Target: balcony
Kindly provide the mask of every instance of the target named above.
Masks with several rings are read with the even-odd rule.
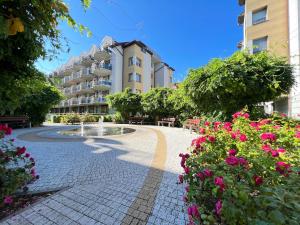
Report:
[[[87,67],[91,66],[94,61],[95,61],[92,56],[87,56],[83,57],[81,61],[82,65],[86,66]]]
[[[73,105],[78,105],[79,104],[79,100],[77,98],[73,98],[71,99],[70,100],[70,105],[75,106]]]
[[[82,97],[80,98],[79,99],[79,105],[81,105],[90,104],[91,100],[89,97]]]
[[[102,104],[106,103],[106,99],[102,96],[97,96],[99,97],[90,97],[90,103],[93,104]]]
[[[111,64],[99,64],[97,65],[93,68],[91,72],[96,75],[101,76],[106,76],[111,74],[112,66]]]
[[[80,85],[73,85],[71,88],[71,92],[72,94],[77,93],[80,88]]]
[[[66,107],[70,105],[70,104],[69,100],[65,100],[63,103],[65,104],[62,106]]]
[[[67,83],[71,80],[71,76],[65,76],[63,79],[63,83],[66,84]]]
[[[245,23],[244,22],[245,17],[244,13],[241,13],[238,17],[238,25],[241,26]]]
[[[71,94],[71,88],[64,88],[63,93],[65,94],[63,95],[67,95]]]
[[[100,80],[96,81],[93,81],[92,83],[92,87],[93,89],[102,90],[109,90],[112,84],[112,82],[108,80]]]
[[[111,58],[110,51],[109,52],[108,48],[98,48],[92,57],[97,61],[108,60]]]

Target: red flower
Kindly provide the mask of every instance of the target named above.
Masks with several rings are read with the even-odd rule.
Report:
[[[237,157],[233,156],[230,156],[225,159],[225,160],[228,165],[235,166],[239,164],[239,159]]]
[[[214,129],[217,130],[218,130],[219,126],[223,123],[217,121],[217,122],[214,123]]]
[[[236,112],[236,113],[232,115],[234,119],[241,117],[243,117],[247,119],[251,116],[247,113],[240,112]]]
[[[12,131],[12,128],[11,128],[6,125],[0,124],[0,131],[3,131],[5,135],[11,135]]]
[[[220,190],[223,191],[225,187],[224,180],[223,182],[223,177],[221,176],[217,177],[215,177],[214,182],[216,186],[219,186]]]
[[[178,177],[180,185],[182,182],[183,184],[183,175],[179,175]]]
[[[210,170],[206,168],[206,170],[205,168],[203,172],[206,177],[212,177],[213,176],[213,172]]]
[[[218,200],[215,205],[215,210],[217,215],[219,216],[221,214],[222,206],[222,201],[220,200]]]
[[[199,130],[199,131],[201,134],[205,134],[205,130],[206,132],[205,128],[202,128],[202,126]]]
[[[9,205],[13,203],[13,198],[10,196],[5,196],[4,199],[3,203],[4,201],[4,203]]]
[[[271,153],[273,157],[278,157],[279,156],[279,152],[275,150],[272,150]]]
[[[278,161],[275,165],[275,167],[276,171],[277,171],[281,174],[283,175],[289,173],[290,171],[290,169],[288,169],[292,166],[291,165],[281,161],[279,163]]]
[[[236,139],[237,135],[235,133],[231,133],[231,137],[232,139]]]
[[[217,139],[213,136],[208,136],[208,140],[212,143],[214,143],[216,140]]]
[[[197,177],[202,181],[206,180],[205,179],[205,177],[203,173],[201,172],[200,172],[196,174],[196,178]]]
[[[235,149],[230,149],[228,152],[229,155],[231,156],[235,156],[237,152]]]
[[[254,181],[257,186],[261,185],[263,182],[263,178],[260,176],[254,175],[253,178]]]
[[[300,132],[296,132],[295,136],[296,138],[300,138]]]
[[[264,134],[260,134],[262,135],[260,136],[263,141],[269,140],[272,141],[276,141],[276,135],[272,133],[262,133]]]
[[[27,152],[25,155],[26,158],[29,158],[30,156],[29,152],[28,154]]]
[[[239,138],[241,142],[243,142],[247,141],[247,136],[244,134],[240,134],[240,137]]]
[[[224,129],[228,131],[232,131],[232,124],[229,122],[225,122],[223,128],[224,126]]]
[[[247,165],[248,163],[248,162],[245,158],[241,157],[237,160],[239,160],[239,164],[242,165]]]
[[[190,169],[188,167],[184,167],[184,170],[186,174],[189,174],[190,173]]]
[[[204,124],[206,126],[210,126],[210,122],[209,121],[205,121]]]
[[[196,205],[193,205],[189,207],[187,211],[188,211],[188,215],[193,217],[200,218],[200,214]]]
[[[19,156],[25,153],[26,149],[25,147],[19,148],[18,146],[16,153],[17,156]]]
[[[272,149],[270,145],[266,144],[262,146],[262,150],[263,150],[268,153],[271,152]]]
[[[285,153],[286,151],[286,150],[282,148],[278,148],[277,152],[281,153]]]

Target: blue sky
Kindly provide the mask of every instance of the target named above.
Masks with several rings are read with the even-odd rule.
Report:
[[[70,8],[72,16],[79,22],[87,26],[93,33],[93,37],[89,38],[74,31],[65,24],[60,25],[61,32],[68,40],[71,49],[69,53],[61,52],[56,60],[50,62],[41,60],[36,63],[37,67],[43,72],[48,73],[67,61],[70,56],[77,55],[84,51],[88,50],[92,44],[99,44],[103,36],[108,35],[112,36],[116,41],[126,41],[135,39],[143,41],[162,56],[163,60],[176,69],[174,75],[175,81],[182,81],[190,68],[196,68],[206,64],[212,58],[228,56],[237,50],[236,45],[242,38],[242,27],[237,26],[237,17],[243,9],[238,4],[237,0],[168,0],[92,0],[91,8],[85,12],[80,4],[80,0],[66,0]]]

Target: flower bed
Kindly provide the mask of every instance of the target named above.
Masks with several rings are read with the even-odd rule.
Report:
[[[180,154],[181,162],[184,172],[179,178],[180,183],[186,183],[186,194],[184,198],[188,206],[188,213],[191,224],[288,224],[299,224],[300,218],[300,177],[299,173],[300,157],[300,125],[284,116],[276,115],[272,118],[258,121],[249,121],[249,113],[239,112],[234,114],[232,122],[213,122],[201,121],[200,136],[192,142],[189,153]]]
[[[6,136],[11,135],[12,129],[4,125],[0,125],[0,209],[5,208],[13,203],[14,199],[13,195],[19,190],[27,191],[28,188],[25,186],[30,182],[32,182],[36,179],[38,179],[38,174],[37,176],[34,168],[35,164],[34,159],[30,156],[25,147],[14,147],[14,139],[10,139]]]

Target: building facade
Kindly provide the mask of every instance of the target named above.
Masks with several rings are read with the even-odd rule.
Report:
[[[58,85],[59,89],[64,93],[65,99],[59,105],[52,109],[52,113],[65,113],[74,112],[83,113],[87,112],[92,113],[108,113],[108,106],[106,102],[105,96],[112,93],[122,92],[126,88],[130,88],[133,93],[141,93],[146,92],[150,89],[156,87],[172,87],[174,69],[161,60],[160,56],[142,42],[136,40],[128,42],[117,42],[107,35],[103,39],[99,47],[94,45],[88,52],[84,53],[77,57],[70,58],[68,62],[55,71],[50,76]]]
[[[289,96],[282,96],[282,98],[272,104],[266,104],[266,111],[272,111],[273,109],[287,114],[293,117],[299,117],[300,111],[300,100],[299,73],[300,37],[299,33],[300,15],[300,4],[299,0],[239,0],[239,4],[244,7],[244,11],[238,18],[238,23],[243,26],[244,38],[238,45],[240,48],[247,49],[254,54],[263,50],[267,50],[278,56],[285,57],[294,67],[294,75],[296,79],[296,84],[292,89]]]

